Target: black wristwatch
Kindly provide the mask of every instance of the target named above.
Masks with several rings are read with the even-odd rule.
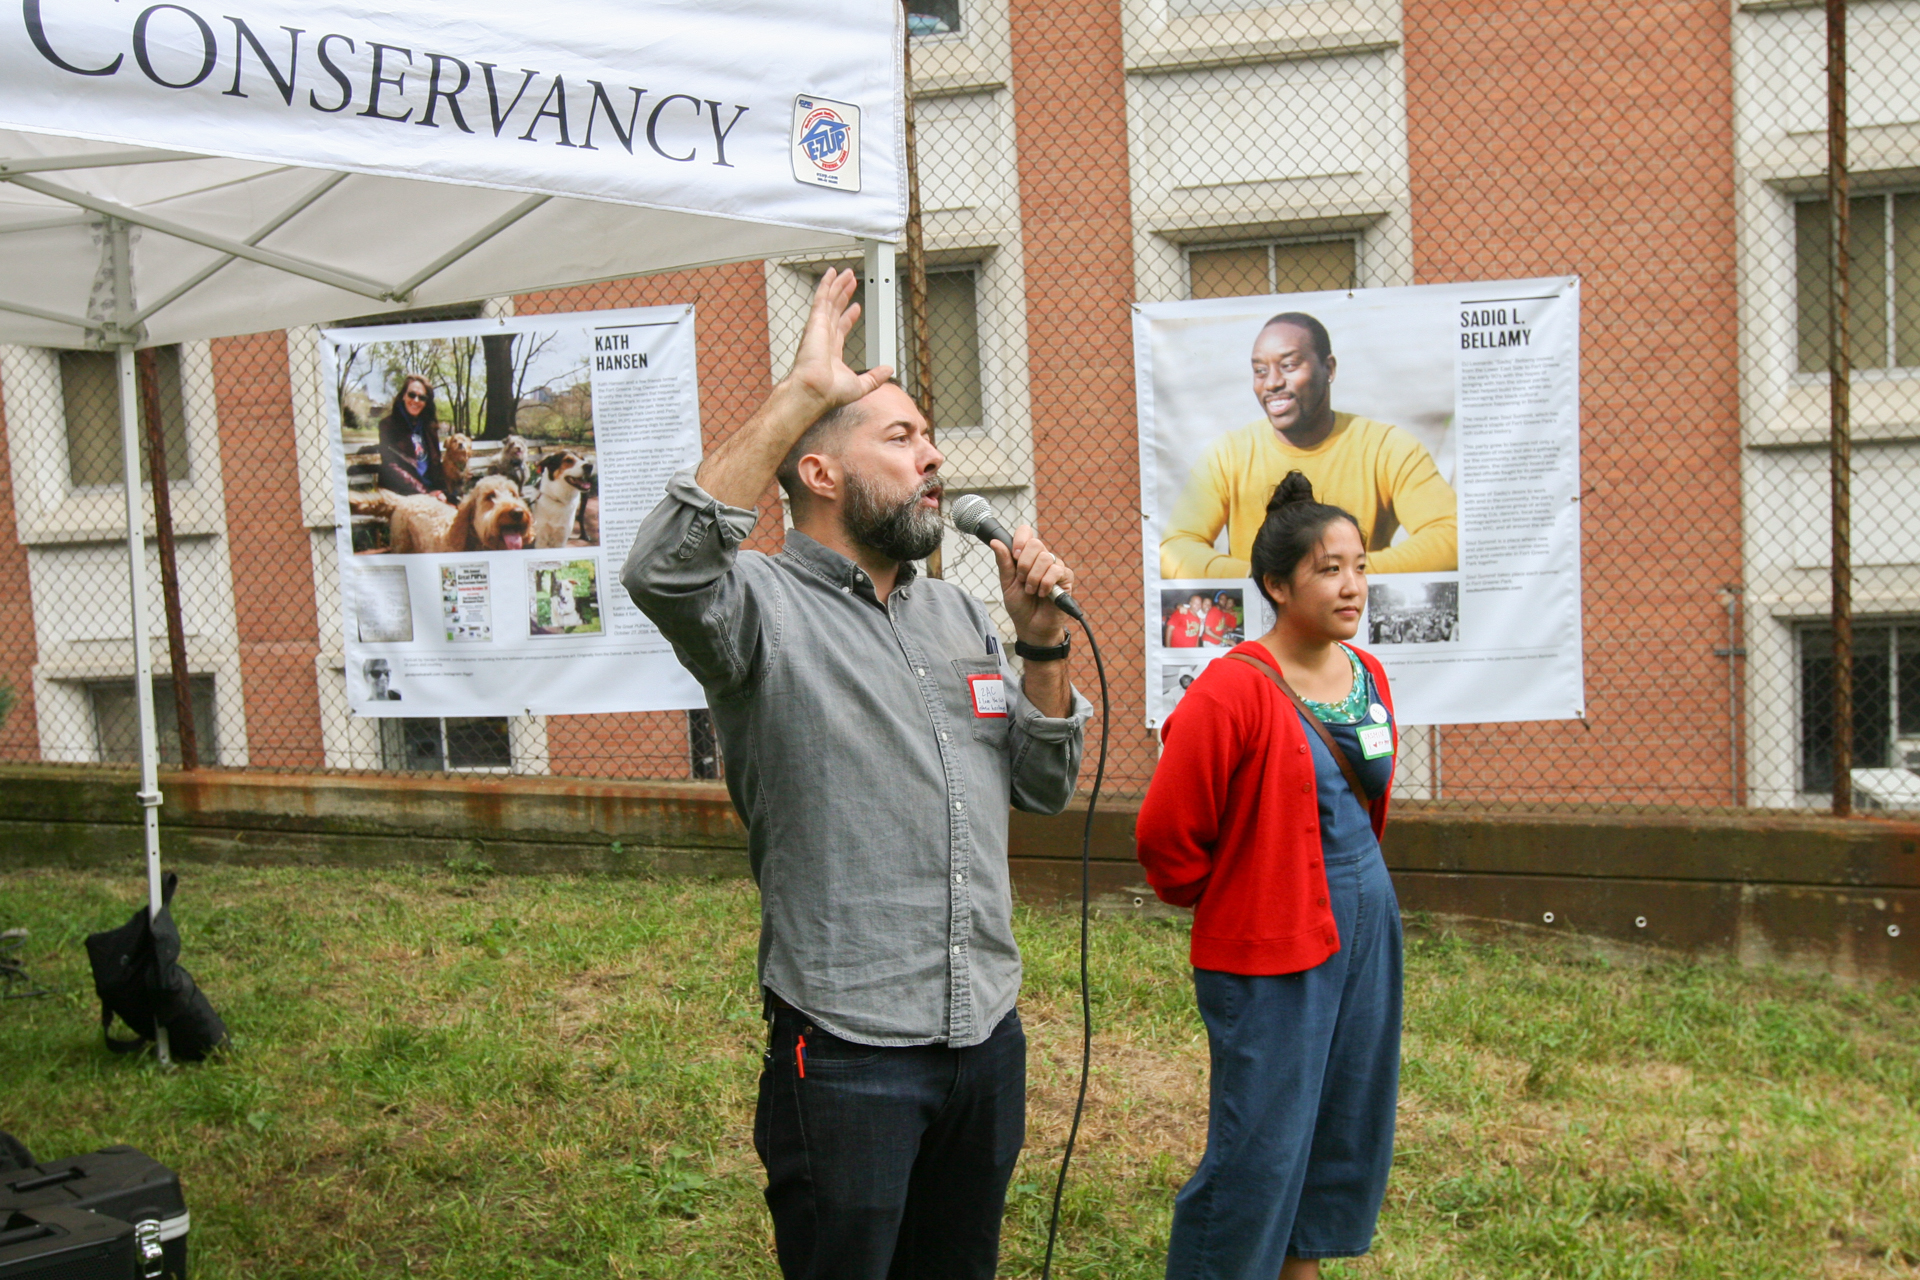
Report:
[[[1065,659],[1069,654],[1071,646],[1071,630],[1066,630],[1061,644],[1049,647],[1039,647],[1030,645],[1017,638],[1013,649],[1017,656],[1028,661],[1057,661]]]

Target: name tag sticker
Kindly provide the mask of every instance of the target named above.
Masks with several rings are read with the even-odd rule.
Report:
[[[967,676],[975,717],[1008,717],[1007,695],[1003,678],[999,673]]]
[[[1360,726],[1357,731],[1364,758],[1370,760],[1390,755],[1393,751],[1393,741],[1392,726],[1384,724]]]

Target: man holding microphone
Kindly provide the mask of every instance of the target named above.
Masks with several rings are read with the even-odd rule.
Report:
[[[818,286],[793,368],[735,435],[669,484],[666,498],[641,526],[622,576],[626,588],[707,692],[733,802],[746,823],[763,916],[758,968],[770,1024],[755,1123],[782,1272],[790,1280],[992,1277],[1007,1186],[1024,1137],[1025,1041],[1015,1006],[1020,978],[1006,852],[1008,805],[1046,814],[1062,810],[1075,787],[1089,706],[1068,681],[1066,619],[1049,597],[1073,575],[1025,526],[993,548],[1026,677],[1016,682],[986,608],[954,585],[917,576],[915,564],[940,544],[940,457],[925,420],[885,367],[856,374],[841,357],[856,317],[853,273],[828,271]],[[737,550],[758,519],[753,506],[776,476],[789,497],[794,523],[778,556]]]

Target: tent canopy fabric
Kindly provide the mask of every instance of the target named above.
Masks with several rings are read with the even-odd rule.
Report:
[[[537,6],[482,0],[451,9],[410,0],[378,12],[331,0],[245,0],[199,12],[193,2],[137,8],[105,0],[24,0],[19,20],[0,27],[0,341],[62,346],[212,337],[714,263],[848,247],[855,239],[898,240],[905,218],[900,7],[891,0],[831,0],[806,6],[689,0],[618,6],[556,0]],[[102,227],[109,217],[131,224],[131,300],[111,296]]]
[[[903,8],[894,0],[653,0],[596,4],[581,0],[468,0],[456,7],[415,0],[231,0],[122,4],[112,0],[24,0],[0,26],[0,343],[115,349],[134,636],[149,636],[134,347],[238,334],[679,268],[867,244],[875,318],[890,332],[891,247],[906,225]],[[151,647],[132,645],[141,743],[140,780],[150,911],[162,905]]]

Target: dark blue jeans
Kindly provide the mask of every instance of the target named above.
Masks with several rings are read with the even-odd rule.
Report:
[[[785,1280],[991,1280],[995,1272],[1006,1191],[1024,1140],[1026,1042],[1017,1011],[1009,1012],[983,1044],[959,1050],[940,1045],[892,1048],[861,1045],[833,1037],[790,1008],[775,1008],[761,1079],[753,1140],[769,1178],[765,1196],[773,1218],[777,1253]],[[804,1077],[796,1061],[797,1039],[805,1036]]]
[[[1342,950],[1312,970],[1286,975],[1257,977],[1196,969],[1193,978],[1211,1054],[1209,1137],[1201,1166],[1176,1198],[1166,1274],[1169,1280],[1274,1280],[1286,1257],[1317,1258],[1357,1256],[1369,1250],[1391,1163],[1397,1095],[1402,1003],[1402,931],[1395,894],[1376,847],[1359,858],[1324,859]]]

